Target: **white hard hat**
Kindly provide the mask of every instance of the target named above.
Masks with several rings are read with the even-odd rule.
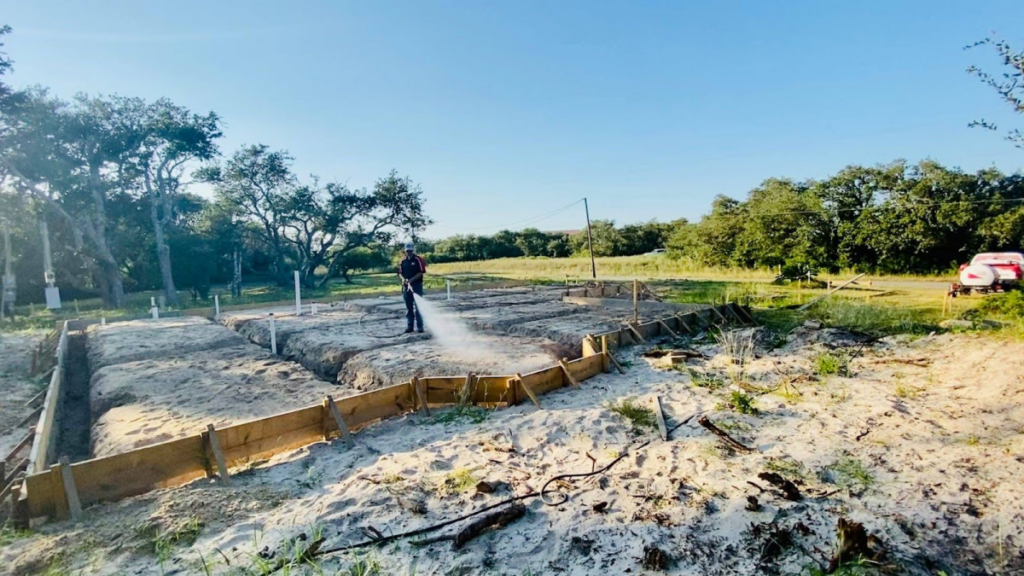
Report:
[[[414,244],[411,242],[406,242],[404,248],[407,251],[413,251],[414,249]]]

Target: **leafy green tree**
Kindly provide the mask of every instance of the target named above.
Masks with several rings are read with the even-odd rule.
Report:
[[[622,237],[612,220],[594,220],[591,224],[593,247],[593,255],[602,257],[620,255],[622,243]],[[573,254],[581,256],[589,256],[589,251],[587,231],[583,229],[570,237],[570,244]]]
[[[530,257],[549,256],[548,245],[551,240],[551,237],[535,228],[527,228],[517,232],[514,243],[520,253],[525,256]]]
[[[982,82],[993,89],[1003,101],[1010,105],[1015,113],[1024,113],[1024,52],[1015,50],[1006,40],[988,37],[967,47],[969,49],[981,46],[988,46],[994,49],[1006,70],[996,75],[989,74],[980,68],[972,65],[967,69],[968,73],[975,76]],[[1005,137],[1017,147],[1024,148],[1024,136],[1019,129],[1014,129],[1007,132]],[[999,129],[996,124],[983,119],[971,123],[971,125],[995,131]]]

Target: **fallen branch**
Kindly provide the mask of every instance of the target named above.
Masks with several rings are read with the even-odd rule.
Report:
[[[744,452],[753,452],[754,450],[731,437],[730,435],[713,424],[707,417],[702,415],[698,420],[698,422],[701,426],[718,436],[729,446],[737,450]]]
[[[507,508],[484,516],[467,525],[454,535],[453,549],[458,550],[471,540],[485,531],[492,528],[501,528],[522,517],[525,513],[526,507],[519,503],[515,503]]]
[[[800,501],[802,498],[800,491],[794,483],[778,474],[773,472],[762,472],[757,476],[761,479],[773,485],[782,490],[786,499],[792,501]]]

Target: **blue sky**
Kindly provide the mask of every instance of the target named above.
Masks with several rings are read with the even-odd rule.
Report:
[[[627,222],[701,216],[717,193],[740,197],[768,176],[825,177],[847,165],[930,158],[969,170],[992,166],[1011,172],[1024,167],[1024,153],[994,134],[966,126],[981,117],[1009,126],[1024,125],[996,95],[963,71],[973,62],[998,71],[998,60],[989,49],[964,51],[962,47],[994,31],[1024,49],[1024,3],[987,1],[729,2],[478,2],[472,1],[286,2],[62,2],[0,0],[0,21],[15,28],[5,47],[15,61],[14,85],[44,84],[63,96],[83,92],[169,98],[200,112],[216,110],[226,121],[225,153],[257,141],[292,152],[297,172],[366,187],[393,167],[422,184],[435,222],[428,234],[489,233],[544,215],[587,195],[592,217]],[[542,229],[574,229],[583,225],[582,205],[535,224]]]

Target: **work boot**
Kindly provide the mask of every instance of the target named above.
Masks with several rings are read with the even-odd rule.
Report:
[[[418,327],[416,331],[419,333],[424,333],[424,328],[422,327]]]
[[[408,327],[404,332],[404,334],[409,334],[413,332],[413,328],[412,327]]]

